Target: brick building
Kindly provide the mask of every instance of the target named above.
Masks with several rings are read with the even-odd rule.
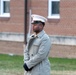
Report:
[[[76,58],[75,53],[76,55],[76,24],[75,26],[76,22],[76,1],[74,0],[28,0],[28,13],[27,11],[28,19],[28,28],[30,24],[30,19],[29,17],[31,13],[34,14],[38,14],[43,16],[47,18],[48,20],[45,27],[45,30],[52,40],[52,45],[53,43],[51,53],[52,58],[53,57],[65,57]],[[8,53],[21,54],[23,53],[23,49],[24,33],[24,14],[25,16],[24,9],[24,0],[0,0],[0,53]]]

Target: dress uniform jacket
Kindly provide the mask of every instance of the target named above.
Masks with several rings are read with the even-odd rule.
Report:
[[[28,68],[33,68],[29,71],[25,71],[25,75],[50,75],[50,64],[48,59],[48,55],[51,47],[51,42],[49,37],[45,32],[43,29],[36,37],[34,34],[30,37],[25,50],[24,51],[24,64],[25,62]]]

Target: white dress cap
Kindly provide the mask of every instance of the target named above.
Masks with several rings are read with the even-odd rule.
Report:
[[[33,14],[31,15],[32,19],[32,24],[35,20],[36,21],[46,22],[48,20],[44,17],[39,15]]]

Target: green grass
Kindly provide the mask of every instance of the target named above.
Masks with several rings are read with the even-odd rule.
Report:
[[[0,54],[0,75],[23,75],[24,71],[23,66],[23,56],[19,56],[17,55],[11,56],[4,54]],[[60,58],[49,58],[51,65],[51,70],[54,71],[76,71],[76,59]],[[51,73],[53,74],[51,75],[57,75],[55,74]],[[64,74],[63,73],[63,75],[64,75]],[[66,74],[65,73],[65,75],[66,75]]]
[[[1,68],[5,69],[9,68],[10,69],[18,68],[22,68],[23,61],[23,57],[21,56],[16,56],[18,55],[13,56],[5,55],[0,54],[0,70]]]
[[[72,70],[70,71],[76,71],[76,65],[75,67],[76,63],[76,59],[72,59],[64,58],[49,58],[49,59],[51,63],[51,69],[54,70],[59,70],[60,71],[65,70],[63,71],[70,70],[68,71]]]
[[[15,56],[10,56],[5,54],[4,56],[4,54],[0,54],[0,75],[23,75],[24,71],[23,66],[23,56],[13,55]]]

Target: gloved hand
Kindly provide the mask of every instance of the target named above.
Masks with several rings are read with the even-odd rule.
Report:
[[[23,68],[27,71],[31,71],[33,69],[31,68],[29,69],[27,65],[25,64],[27,63],[24,63]]]

